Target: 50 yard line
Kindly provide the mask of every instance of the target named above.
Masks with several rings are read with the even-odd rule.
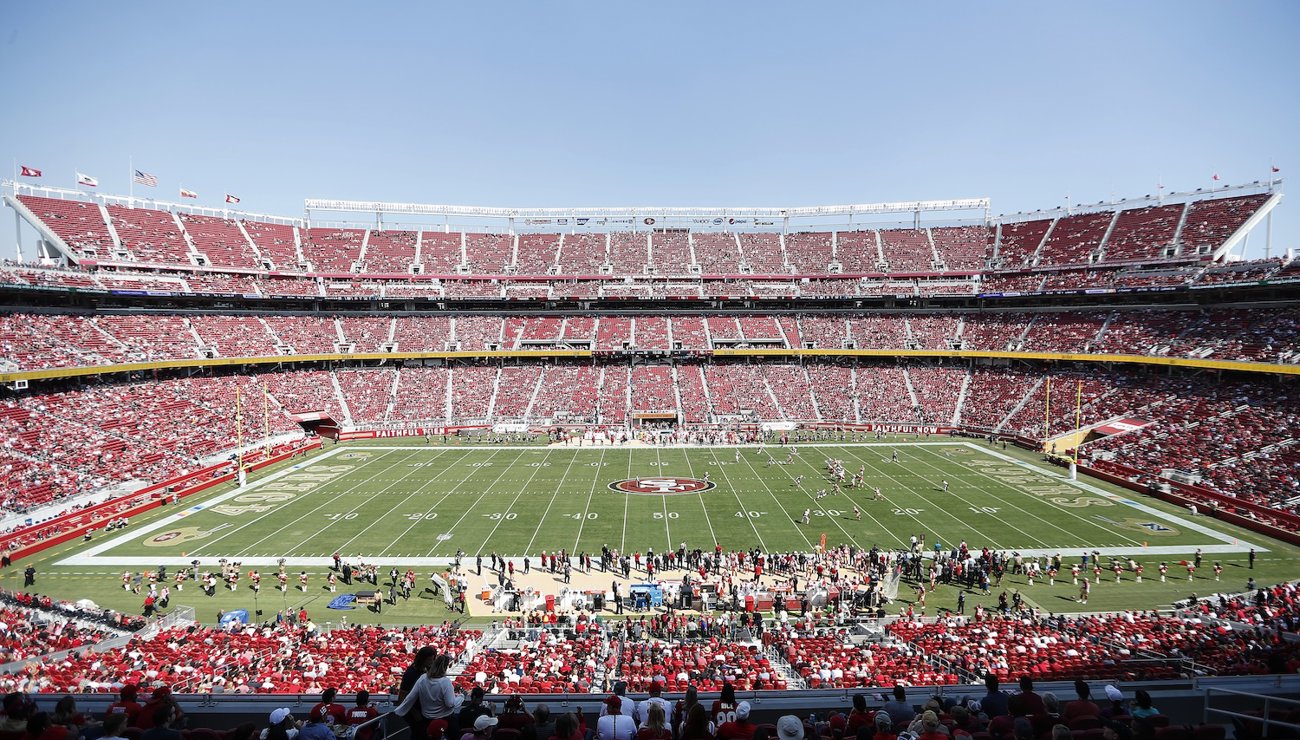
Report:
[[[668,510],[666,504],[667,496],[660,496],[661,500],[667,547],[670,552],[673,548],[671,534],[670,532]],[[662,460],[659,447],[655,447],[656,459],[659,474],[662,474]]]

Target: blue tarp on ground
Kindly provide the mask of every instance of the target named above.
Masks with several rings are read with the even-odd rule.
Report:
[[[356,598],[354,594],[342,594],[335,598],[328,604],[327,608],[341,610],[350,610],[356,608],[354,604]]]
[[[221,618],[219,624],[222,626],[235,622],[246,624],[249,622],[249,614],[247,610],[240,609],[238,610],[233,610],[224,614]]]

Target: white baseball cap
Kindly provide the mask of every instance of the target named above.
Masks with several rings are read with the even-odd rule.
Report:
[[[785,715],[780,717],[777,723],[777,732],[779,740],[802,740],[804,736],[804,727],[802,721],[797,717],[793,715]]]

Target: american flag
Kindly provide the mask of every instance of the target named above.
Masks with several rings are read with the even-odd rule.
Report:
[[[158,184],[158,178],[154,175],[137,170],[134,170],[133,182],[152,187],[156,187]]]

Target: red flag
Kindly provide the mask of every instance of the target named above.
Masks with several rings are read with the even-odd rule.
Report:
[[[1280,172],[1280,167],[1276,166],[1277,165],[1272,165],[1270,170],[1274,173],[1276,173]]]
[[[21,168],[21,176],[38,178],[43,176],[41,170],[23,165]],[[1275,167],[1275,171],[1277,171]]]
[[[1220,181],[1220,177],[1217,173],[1212,175],[1212,180],[1216,181]]]
[[[227,194],[225,198],[225,202],[229,204],[237,204],[240,202],[240,198],[229,194]]]

